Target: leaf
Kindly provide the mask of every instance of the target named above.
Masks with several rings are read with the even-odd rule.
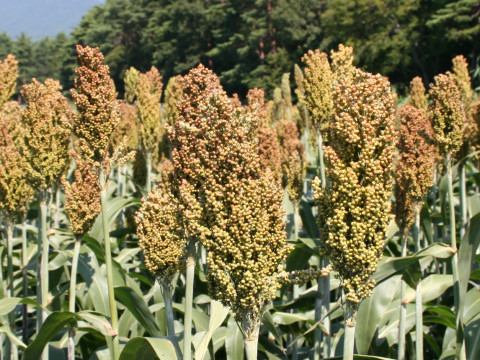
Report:
[[[466,347],[467,359],[480,359],[480,319],[476,320],[465,327],[465,342]]]
[[[303,321],[307,321],[312,322],[313,320],[313,312],[303,313],[276,312],[272,314],[273,318],[273,319],[276,324],[285,325],[290,325],[297,322]]]
[[[360,304],[357,315],[357,323],[361,324],[361,330],[355,332],[355,336],[356,344],[358,352],[364,354],[368,353],[368,349],[377,329],[379,323],[384,313],[387,309],[389,305],[393,300],[397,290],[400,285],[401,277],[397,276],[378,284],[373,291],[372,296],[367,298]]]
[[[438,298],[440,296],[449,288],[453,285],[453,275],[436,274],[432,274],[423,279],[421,288],[422,296],[422,303],[424,304]],[[407,287],[405,295],[405,302],[414,302],[416,298],[416,290],[410,287]]]
[[[299,212],[302,220],[303,226],[310,238],[320,238],[320,233],[317,226],[315,217],[312,210],[312,204],[302,199],[299,205]]]
[[[35,339],[25,350],[23,354],[22,359],[27,360],[33,360],[40,359],[44,348],[47,344],[64,326],[70,322],[75,318],[75,314],[70,312],[53,312],[48,316],[43,324],[40,329]]]
[[[13,297],[11,298],[5,298],[0,300],[0,315],[5,315],[9,313],[15,309],[22,299],[20,298]]]
[[[225,344],[227,356],[228,360],[244,360],[244,344],[243,337],[239,328],[233,317],[234,316],[230,316],[227,327],[227,334]]]
[[[477,288],[473,288],[466,293],[464,304],[464,313],[463,317],[465,325],[467,325],[474,320],[480,315],[480,292]]]
[[[159,338],[137,337],[128,341],[120,355],[120,360],[151,360],[155,359],[166,360],[178,360],[175,350],[175,348],[171,341],[166,338]]]
[[[224,306],[218,301],[212,301],[210,304],[210,314],[209,327],[204,336],[195,353],[195,360],[203,360],[208,349],[208,345],[216,329],[220,327],[228,314],[229,310],[228,308]]]
[[[119,302],[123,304],[135,317],[139,322],[151,336],[158,337],[162,335],[156,323],[154,316],[153,316],[143,298],[141,297],[134,291],[131,288],[123,286],[124,287],[117,287],[114,289],[115,295]]]
[[[430,211],[427,203],[425,202],[421,210],[421,225],[423,232],[426,237],[428,243],[431,244],[433,243],[433,235],[432,220],[430,215]]]
[[[356,353],[353,357],[354,360],[393,360],[395,359],[382,357],[367,355],[356,355]],[[343,356],[338,356],[340,357],[327,358],[324,360],[343,360]]]
[[[90,311],[81,311],[76,314],[79,318],[88,323],[95,329],[99,331],[102,335],[107,336],[115,336],[116,334],[112,327],[110,322],[104,315]]]

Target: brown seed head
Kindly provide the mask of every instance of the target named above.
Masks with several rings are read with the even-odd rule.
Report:
[[[409,91],[410,93],[409,104],[414,107],[421,110],[426,114],[428,106],[428,100],[426,92],[425,87],[421,78],[417,76],[418,77],[413,78],[410,84]]]
[[[109,73],[109,67],[103,64],[104,58],[98,48],[84,47],[77,44],[78,62],[79,67],[75,71],[76,76],[74,81],[75,89],[71,91],[73,99],[76,105],[78,112],[74,124],[73,132],[79,138],[81,157],[90,159],[97,162],[102,163],[108,155],[108,149],[111,136],[117,126],[120,119],[116,97],[117,96],[114,85]]]
[[[125,88],[125,92],[124,97],[127,103],[129,104],[133,104],[135,99],[136,94],[136,90],[138,79],[140,72],[136,69],[134,67],[130,67],[125,73],[124,80]]]
[[[396,221],[400,228],[407,232],[414,220],[415,212],[422,203],[428,190],[433,184],[433,178],[435,166],[435,147],[432,142],[433,138],[433,130],[430,123],[426,118],[423,111],[410,105],[405,105],[399,112],[401,123],[398,143],[399,157],[395,172],[395,209]]]

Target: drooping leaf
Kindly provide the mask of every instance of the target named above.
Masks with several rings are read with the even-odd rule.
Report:
[[[127,342],[120,355],[120,360],[152,360],[156,359],[165,360],[178,360],[178,358],[172,341],[166,338],[135,337]]]

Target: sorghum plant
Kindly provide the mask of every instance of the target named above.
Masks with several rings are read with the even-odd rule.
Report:
[[[161,137],[160,131],[161,127],[161,113],[160,100],[162,93],[162,77],[156,68],[152,67],[149,71],[144,74],[139,74],[136,89],[136,99],[138,113],[138,117],[140,124],[140,129],[142,149],[145,153],[146,157],[147,174],[146,185],[147,192],[150,192],[152,181],[152,164],[153,158],[158,150],[159,140]]]
[[[410,97],[408,103],[412,106],[423,111],[426,114],[428,106],[428,99],[425,87],[421,78],[417,76],[417,77],[413,78],[410,83],[409,90]]]
[[[454,156],[460,148],[463,142],[463,130],[465,119],[465,115],[461,92],[457,84],[455,76],[447,71],[447,74],[440,74],[435,77],[435,83],[430,86],[429,96],[431,101],[428,112],[433,127],[435,142],[445,160],[445,167],[447,172],[448,192],[450,220],[450,240],[452,248],[456,250],[457,246],[455,211],[453,192],[452,160]],[[458,263],[457,252],[452,257],[452,265],[454,285],[455,290],[454,293],[456,312],[456,321],[457,329],[456,356],[460,359],[466,359],[466,353],[461,312],[461,300],[459,296],[458,269]]]
[[[43,84],[34,79],[31,84],[24,85],[21,93],[25,100],[26,107],[22,110],[22,120],[23,138],[21,151],[30,168],[28,175],[33,187],[39,190],[41,230],[39,234],[39,243],[38,252],[40,259],[39,283],[37,292],[38,300],[45,309],[48,305],[48,267],[49,247],[47,237],[47,211],[48,197],[54,184],[58,183],[60,178],[69,166],[70,160],[69,153],[72,113],[66,99],[60,92],[61,88],[59,82],[49,79]],[[41,326],[47,315],[46,310],[41,310],[41,315],[37,314],[37,328]],[[43,358],[48,359],[48,347],[43,352]]]
[[[345,296],[345,326],[344,359],[353,359],[355,320],[358,305],[362,300],[370,295],[375,283],[370,277],[376,270],[378,262],[382,255],[387,228],[391,219],[389,198],[392,192],[392,175],[395,146],[394,127],[394,99],[387,79],[379,75],[374,75],[356,69],[352,77],[339,82],[333,92],[335,121],[331,122],[329,137],[329,145],[324,148],[330,186],[323,189],[318,179],[314,182],[315,196],[319,211],[319,223],[329,254],[332,266],[338,273]]]
[[[130,67],[125,73],[124,79],[125,91],[124,97],[127,103],[129,104],[133,104],[135,100],[136,94],[136,89],[140,72],[136,69],[134,67]]]
[[[70,223],[70,228],[75,236],[75,240],[73,252],[70,278],[69,297],[69,311],[75,314],[75,294],[78,264],[81,242],[82,237],[90,230],[96,218],[101,211],[100,194],[100,189],[98,181],[98,177],[91,162],[80,159],[76,157],[76,169],[74,173],[74,182],[71,184],[67,182],[65,178],[62,178],[62,182],[65,189],[65,203],[64,207]],[[70,330],[68,348],[68,360],[75,360],[75,351],[74,334]]]
[[[107,209],[107,199],[108,175],[114,161],[124,162],[128,157],[120,158],[119,153],[115,153],[110,160],[109,149],[111,137],[117,126],[119,121],[118,104],[116,98],[116,93],[113,82],[109,74],[109,67],[103,64],[104,58],[98,48],[84,47],[77,44],[78,62],[79,67],[75,71],[76,76],[74,82],[75,87],[72,91],[72,95],[78,110],[73,129],[79,141],[79,157],[90,165],[96,175],[100,191],[100,199],[102,211],[103,229],[107,274],[109,309],[113,331],[116,334],[118,326],[118,317],[114,295],[113,283],[112,260]],[[112,360],[119,360],[119,343],[118,336],[114,335],[112,340],[109,336],[107,342]]]
[[[337,51],[332,50],[330,55],[332,64],[331,65],[332,70],[334,74],[336,81],[341,81],[345,79],[353,76],[355,72],[355,67],[353,64],[354,59],[353,52],[353,48],[340,44]]]
[[[398,144],[399,157],[395,173],[395,209],[396,221],[400,229],[401,243],[401,256],[407,256],[407,238],[410,227],[414,223],[414,237],[416,251],[420,250],[419,230],[420,222],[420,211],[425,197],[429,189],[433,184],[433,179],[435,168],[435,147],[433,143],[433,131],[430,123],[422,110],[407,104],[399,111],[400,124]],[[421,280],[417,283],[416,294],[416,352],[418,360],[423,357],[423,324],[422,313]],[[401,291],[401,304],[399,330],[398,359],[405,359],[405,337],[406,305],[403,301],[405,294],[405,284],[402,280]]]
[[[270,170],[275,177],[279,182],[282,177],[282,156],[280,152],[277,136],[277,133],[275,129],[268,127],[266,128],[260,128],[258,131],[258,139],[257,150],[259,158],[261,168],[265,171]]]

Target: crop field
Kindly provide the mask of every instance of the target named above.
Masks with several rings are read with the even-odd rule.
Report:
[[[245,99],[227,95],[217,75],[202,64],[164,83],[157,67],[143,73],[131,66],[125,74],[123,99],[119,99],[106,60],[98,48],[77,45],[73,88],[68,92],[55,80],[30,80],[17,91],[18,60],[11,54],[0,61],[0,359],[181,360],[422,359],[480,359],[480,152],[480,96],[472,89],[469,66],[462,54],[453,58],[451,70],[436,76],[431,84],[424,84],[419,76],[411,80],[407,96],[399,97],[386,77],[354,67],[354,48],[341,45],[331,53],[309,50],[269,95],[259,88],[249,90]]]

